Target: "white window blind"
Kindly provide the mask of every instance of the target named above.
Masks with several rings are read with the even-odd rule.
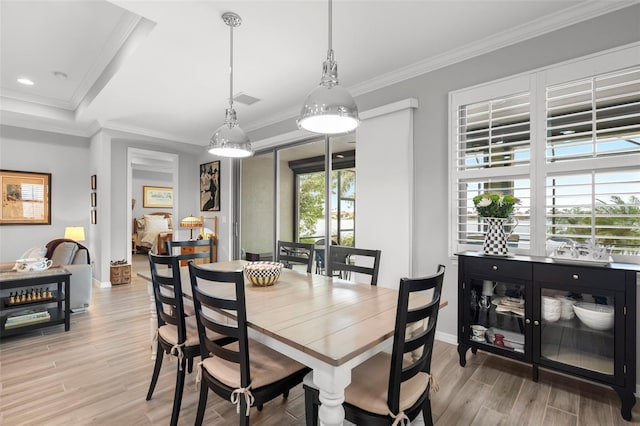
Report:
[[[514,215],[519,220],[509,244],[511,252],[547,256],[554,240],[571,244],[592,241],[608,247],[615,260],[640,263],[640,62],[640,44],[558,65],[524,75],[454,92],[450,95],[451,151],[451,253],[463,250],[481,250],[485,229],[474,208],[472,197],[485,192],[512,194],[520,199]]]
[[[458,110],[458,141],[457,160],[458,170],[476,170],[497,167],[513,166],[530,163],[530,96],[528,92],[516,95],[500,99],[496,99],[460,106]]]
[[[572,161],[583,159],[636,153],[640,153],[640,67],[554,86],[547,89],[547,147],[546,156],[547,162]]]

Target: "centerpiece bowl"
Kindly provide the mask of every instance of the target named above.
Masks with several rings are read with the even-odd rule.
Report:
[[[248,263],[243,267],[245,276],[253,285],[260,286],[272,286],[278,279],[282,270],[283,264],[278,262],[259,261]]]

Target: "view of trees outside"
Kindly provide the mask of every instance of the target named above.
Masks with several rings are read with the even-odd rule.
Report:
[[[640,255],[640,198],[631,195],[626,203],[621,196],[611,196],[609,203],[599,200],[597,202],[594,214],[590,210],[583,207],[575,207],[556,210],[553,217],[553,226],[548,228],[548,234],[566,237],[577,242],[587,242],[593,238],[590,234],[593,224],[595,224],[595,239],[598,244],[613,247],[612,253]]]
[[[325,172],[318,172],[298,175],[299,188],[298,193],[298,213],[299,217],[298,232],[300,242],[315,242],[319,239],[324,237],[324,206]],[[355,169],[333,170],[331,185],[332,207],[331,217],[332,221],[332,239],[341,245],[354,245],[354,230]],[[346,231],[338,235],[338,228]],[[342,199],[339,206],[338,199]],[[338,181],[341,187],[338,188]]]

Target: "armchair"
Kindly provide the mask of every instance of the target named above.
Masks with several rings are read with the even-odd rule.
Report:
[[[45,257],[52,260],[52,266],[61,266],[68,270],[71,274],[70,281],[71,294],[70,295],[70,307],[73,312],[83,312],[88,308],[91,302],[92,290],[92,270],[89,252],[86,247],[70,239],[55,239],[46,244],[47,251]]]

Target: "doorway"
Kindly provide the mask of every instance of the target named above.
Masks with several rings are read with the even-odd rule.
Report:
[[[128,148],[127,153],[127,192],[128,200],[132,200],[136,198],[136,203],[142,206],[143,202],[142,197],[138,197],[134,197],[134,173],[139,173],[148,176],[155,176],[159,178],[164,182],[168,182],[173,190],[173,206],[171,211],[174,218],[178,217],[179,160],[178,154],[132,148]],[[131,262],[133,243],[131,236],[133,235],[133,217],[134,206],[132,201],[129,209],[127,209],[127,250],[129,263]]]

